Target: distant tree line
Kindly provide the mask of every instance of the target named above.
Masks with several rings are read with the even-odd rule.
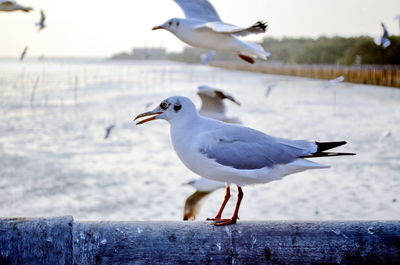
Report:
[[[269,38],[265,38],[262,43],[266,50],[272,53],[269,59],[275,61],[280,61],[286,63],[309,64],[341,64],[345,65],[362,64],[400,64],[400,37],[394,36],[390,36],[391,45],[385,49],[379,45],[375,44],[373,38],[365,36],[353,37],[348,38],[340,37],[321,37],[316,39],[304,38],[285,38],[281,39]]]

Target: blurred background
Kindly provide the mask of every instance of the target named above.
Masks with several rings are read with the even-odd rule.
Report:
[[[184,184],[197,177],[178,160],[169,141],[169,125],[163,120],[136,127],[132,117],[156,106],[162,99],[174,95],[188,96],[200,107],[200,100],[196,94],[198,85],[214,86],[234,96],[242,106],[227,103],[228,114],[240,118],[245,125],[279,137],[324,141],[345,140],[349,143],[339,151],[356,152],[358,156],[320,159],[321,163],[333,165],[331,169],[310,171],[289,176],[282,181],[246,188],[240,218],[248,220],[400,219],[400,167],[400,67],[400,5],[397,0],[250,0],[244,1],[210,0],[224,21],[243,26],[251,25],[258,20],[266,20],[269,26],[267,33],[245,39],[259,43],[272,54],[267,62],[258,61],[253,66],[242,62],[235,55],[219,53],[208,62],[200,59],[207,51],[186,46],[170,33],[150,29],[172,17],[183,17],[183,13],[172,0],[131,1],[73,0],[19,0],[19,4],[34,9],[29,11],[0,12],[0,217],[73,215],[77,220],[181,220],[185,200],[195,189]],[[217,190],[207,198],[197,219],[201,220],[215,215],[223,198],[224,190]],[[235,199],[225,213],[230,216]],[[46,27],[39,27],[44,14]]]

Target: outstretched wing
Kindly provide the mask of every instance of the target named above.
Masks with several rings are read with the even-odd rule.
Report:
[[[216,162],[222,165],[233,167],[237,169],[258,169],[266,167],[272,167],[279,164],[286,164],[304,156],[309,155],[316,151],[317,147],[315,143],[301,140],[291,140],[272,137],[252,129],[238,126],[232,126],[228,127],[224,126],[224,130],[213,131],[212,135],[205,135],[208,139],[207,144],[200,147],[199,151],[210,159],[215,159]]]
[[[207,28],[208,28],[216,32],[232,34],[238,36],[246,36],[250,34],[257,34],[266,32],[268,26],[266,22],[259,21],[250,27],[239,27],[235,25],[230,24],[219,21],[215,22],[209,22],[201,25],[196,29]]]
[[[174,0],[180,7],[183,11],[186,17],[192,19],[196,19],[209,22],[214,21],[221,21],[221,20],[217,12],[210,2],[207,0]]]

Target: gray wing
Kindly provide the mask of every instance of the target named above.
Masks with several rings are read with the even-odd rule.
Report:
[[[265,33],[268,27],[267,23],[265,22],[259,21],[253,25],[249,27],[239,27],[235,25],[230,24],[219,21],[213,22],[215,21],[211,22],[210,22],[197,26],[197,29],[207,28],[210,29],[215,32],[232,34],[238,36],[246,36],[252,34],[254,34]]]
[[[217,12],[210,2],[207,0],[174,0],[180,7],[183,11],[186,17],[192,19],[196,19],[209,22],[212,21],[221,21],[221,20]]]
[[[255,130],[249,128],[238,126],[225,126],[211,136],[210,142],[200,148],[200,152],[220,164],[238,169],[259,169],[265,167],[271,167],[275,165],[289,163],[303,156],[311,154],[317,150],[315,143],[301,140],[292,140],[272,137]]]

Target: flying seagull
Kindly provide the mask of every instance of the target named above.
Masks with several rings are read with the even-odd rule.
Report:
[[[237,36],[246,36],[250,34],[257,34],[266,32],[267,28],[267,23],[260,21],[249,27],[240,27],[223,22],[215,9],[208,0],[173,0],[178,4],[185,14],[186,19],[178,18],[174,18],[170,19],[161,25],[153,27],[153,30],[162,29],[169,31],[182,41],[191,46],[211,50],[234,53],[247,62],[254,63],[256,58],[260,58],[266,60],[270,53],[266,52],[261,45],[240,40]]]
[[[231,95],[223,91],[213,87],[205,85],[198,86],[198,91],[197,93],[201,100],[202,104],[198,114],[208,117],[222,121],[230,123],[241,123],[240,119],[236,117],[230,117],[226,116],[226,107],[223,101],[226,99],[240,106],[240,103],[234,99]]]
[[[33,8],[31,7],[21,5],[17,3],[15,2],[17,1],[12,1],[0,0],[0,11],[8,12],[17,11],[29,12],[33,10]]]
[[[202,106],[199,110],[199,114],[203,116],[212,118],[230,123],[241,123],[240,119],[235,117],[226,117],[226,108],[224,103],[224,99],[228,99],[237,104],[240,105],[233,97],[222,91],[212,87],[204,85],[198,87],[198,94],[202,102]],[[212,193],[213,191],[226,186],[223,182],[219,182],[203,178],[198,178],[187,183],[197,190],[187,198],[185,202],[184,213],[184,220],[194,220],[198,214],[205,197]]]
[[[28,46],[26,46],[22,52],[20,56],[20,61],[23,61],[26,55],[28,48]]]
[[[174,96],[163,100],[160,105],[151,111],[140,114],[135,119],[145,118],[138,122],[137,125],[157,119],[164,119],[170,123],[171,141],[178,156],[186,167],[200,176],[213,180],[228,183],[225,198],[217,215],[212,219],[217,226],[232,224],[236,223],[243,194],[242,186],[252,184],[260,184],[282,179],[284,176],[309,169],[328,168],[329,166],[316,163],[305,158],[351,155],[354,153],[345,153],[327,152],[327,150],[346,144],[346,142],[319,142],[300,140],[295,140],[273,137],[256,130],[239,125],[230,124],[201,116],[192,101],[188,98],[180,96]],[[238,199],[232,218],[222,219],[223,210],[230,197],[230,184],[236,184],[238,188]]]
[[[391,42],[389,39],[389,34],[387,29],[384,23],[382,21],[381,24],[383,32],[382,36],[380,40],[380,45],[384,48],[388,48],[386,47],[390,46]]]
[[[201,61],[203,65],[209,65],[209,64],[215,56],[216,55],[216,51],[209,51],[209,52],[201,54],[200,59],[201,57]]]
[[[39,31],[43,29],[47,26],[45,23],[46,17],[43,10],[41,10],[40,13],[41,15],[40,20],[37,24],[36,22],[36,26],[37,26],[40,28],[38,29]]]

